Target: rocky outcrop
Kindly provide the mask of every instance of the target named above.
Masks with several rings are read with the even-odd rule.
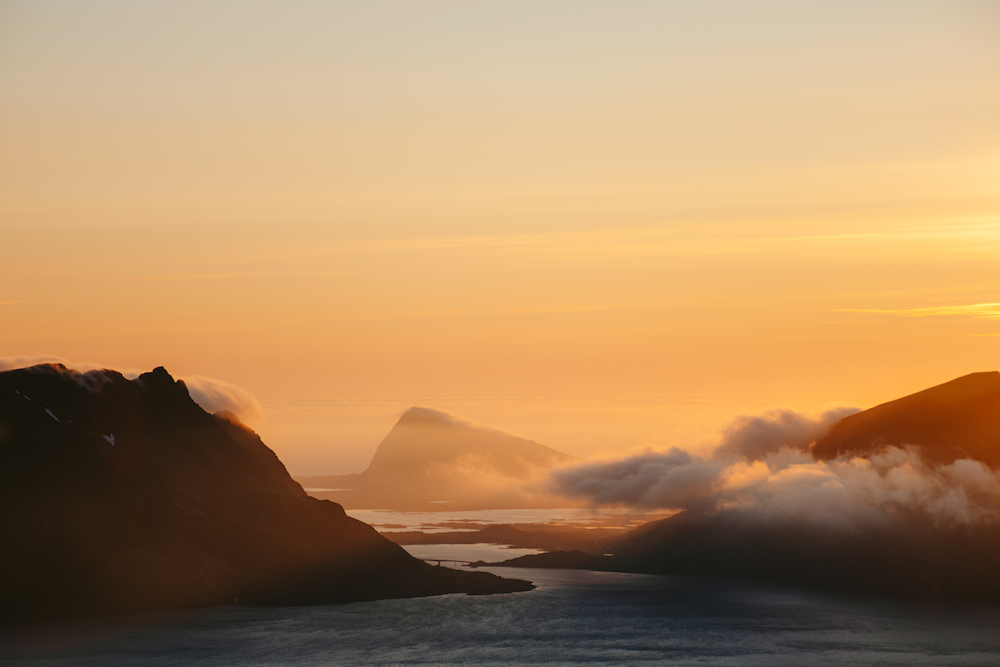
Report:
[[[460,592],[481,593],[527,590],[531,584],[431,566],[414,558],[363,523],[347,517],[340,505],[308,496],[256,434],[230,414],[210,415],[193,402],[185,386],[160,368],[130,381],[114,371],[75,372],[58,365],[45,365],[0,373],[0,571],[4,577],[2,615],[6,620],[221,604],[311,604]]]

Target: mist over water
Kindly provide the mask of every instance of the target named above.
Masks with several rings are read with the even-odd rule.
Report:
[[[539,587],[532,592],[478,597],[455,595],[330,606],[263,609],[219,608],[169,615],[145,615],[3,630],[0,636],[1,656],[14,664],[34,667],[155,665],[342,666],[366,665],[692,665],[994,665],[1000,650],[1000,609],[968,604],[929,606],[885,599],[832,596],[718,579],[557,570],[491,569],[493,573],[530,579]],[[463,559],[471,545],[433,545],[417,556]],[[472,545],[478,555],[510,553],[497,545]]]
[[[412,512],[385,510],[346,510],[347,515],[380,529],[401,530],[419,530],[427,533],[446,532],[463,529],[463,524],[473,523],[478,524],[567,523],[580,525],[593,524],[619,519],[631,525],[662,517],[662,513],[646,514],[632,509],[614,508],[602,508],[598,510],[587,508],[556,508],[552,509],[509,509],[464,511]]]

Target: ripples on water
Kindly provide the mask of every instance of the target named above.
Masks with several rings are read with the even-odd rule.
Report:
[[[640,665],[1000,665],[1000,608],[972,605],[921,606],[895,601],[844,598],[723,580],[571,571],[494,569],[497,574],[534,580],[539,589],[525,593],[477,597],[454,595],[412,600],[394,600],[336,606],[265,609],[220,608],[175,615],[143,615],[73,624],[57,624],[0,630],[5,665],[270,665]],[[513,552],[490,545],[433,546],[420,548],[418,555],[432,558],[509,557]]]

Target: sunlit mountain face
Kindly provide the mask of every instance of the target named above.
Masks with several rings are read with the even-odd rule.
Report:
[[[857,456],[867,457],[890,448],[913,448],[922,460],[934,464],[949,464],[961,459],[981,462],[994,470],[1000,469],[1000,373],[995,371],[971,374],[904,398],[880,405],[843,420],[819,440],[811,450],[816,457],[822,459]]]

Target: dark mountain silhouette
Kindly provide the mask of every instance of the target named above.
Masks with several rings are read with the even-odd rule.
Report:
[[[373,528],[346,516],[338,504],[309,497],[257,435],[229,414],[209,415],[192,401],[185,386],[160,368],[131,381],[112,371],[74,372],[60,365],[44,365],[0,373],[0,571],[3,575],[0,617],[7,620],[220,604],[311,604],[460,592],[481,593],[527,590],[530,583],[433,567],[409,556],[403,549],[378,535]]]
[[[867,457],[888,446],[912,446],[918,448],[925,461],[946,464],[962,458],[971,458],[982,462],[995,469],[1000,468],[1000,371],[974,373],[847,417],[835,424],[828,434],[817,441],[811,450],[817,458],[827,460],[846,455]]]
[[[406,411],[379,445],[369,466],[364,472],[350,475],[299,477],[299,481],[307,488],[332,489],[328,491],[312,491],[314,496],[335,500],[348,508],[370,508],[408,510],[454,510],[561,507],[568,504],[565,499],[545,494],[532,488],[532,483],[544,477],[552,467],[574,462],[575,458],[535,442],[488,428],[475,426],[438,410],[415,407]]]
[[[1000,530],[995,526],[934,525],[916,517],[890,525],[857,529],[839,529],[813,524],[787,524],[748,522],[735,515],[705,515],[684,511],[672,517],[644,525],[617,538],[593,543],[584,551],[557,551],[482,565],[535,568],[582,569],[639,573],[719,577],[770,582],[803,587],[869,594],[888,594],[927,598],[955,598],[1000,603],[1000,576],[995,559],[1000,550]]]
[[[983,526],[932,524],[917,515],[888,525],[840,529],[818,524],[773,524],[748,522],[735,515],[706,517],[691,513],[684,513],[648,525],[612,543],[611,549],[623,568],[633,571],[720,576],[855,592],[900,594],[927,597],[953,597],[1000,602],[1000,574],[997,570],[994,556],[1000,548],[1000,532],[995,525]]]

